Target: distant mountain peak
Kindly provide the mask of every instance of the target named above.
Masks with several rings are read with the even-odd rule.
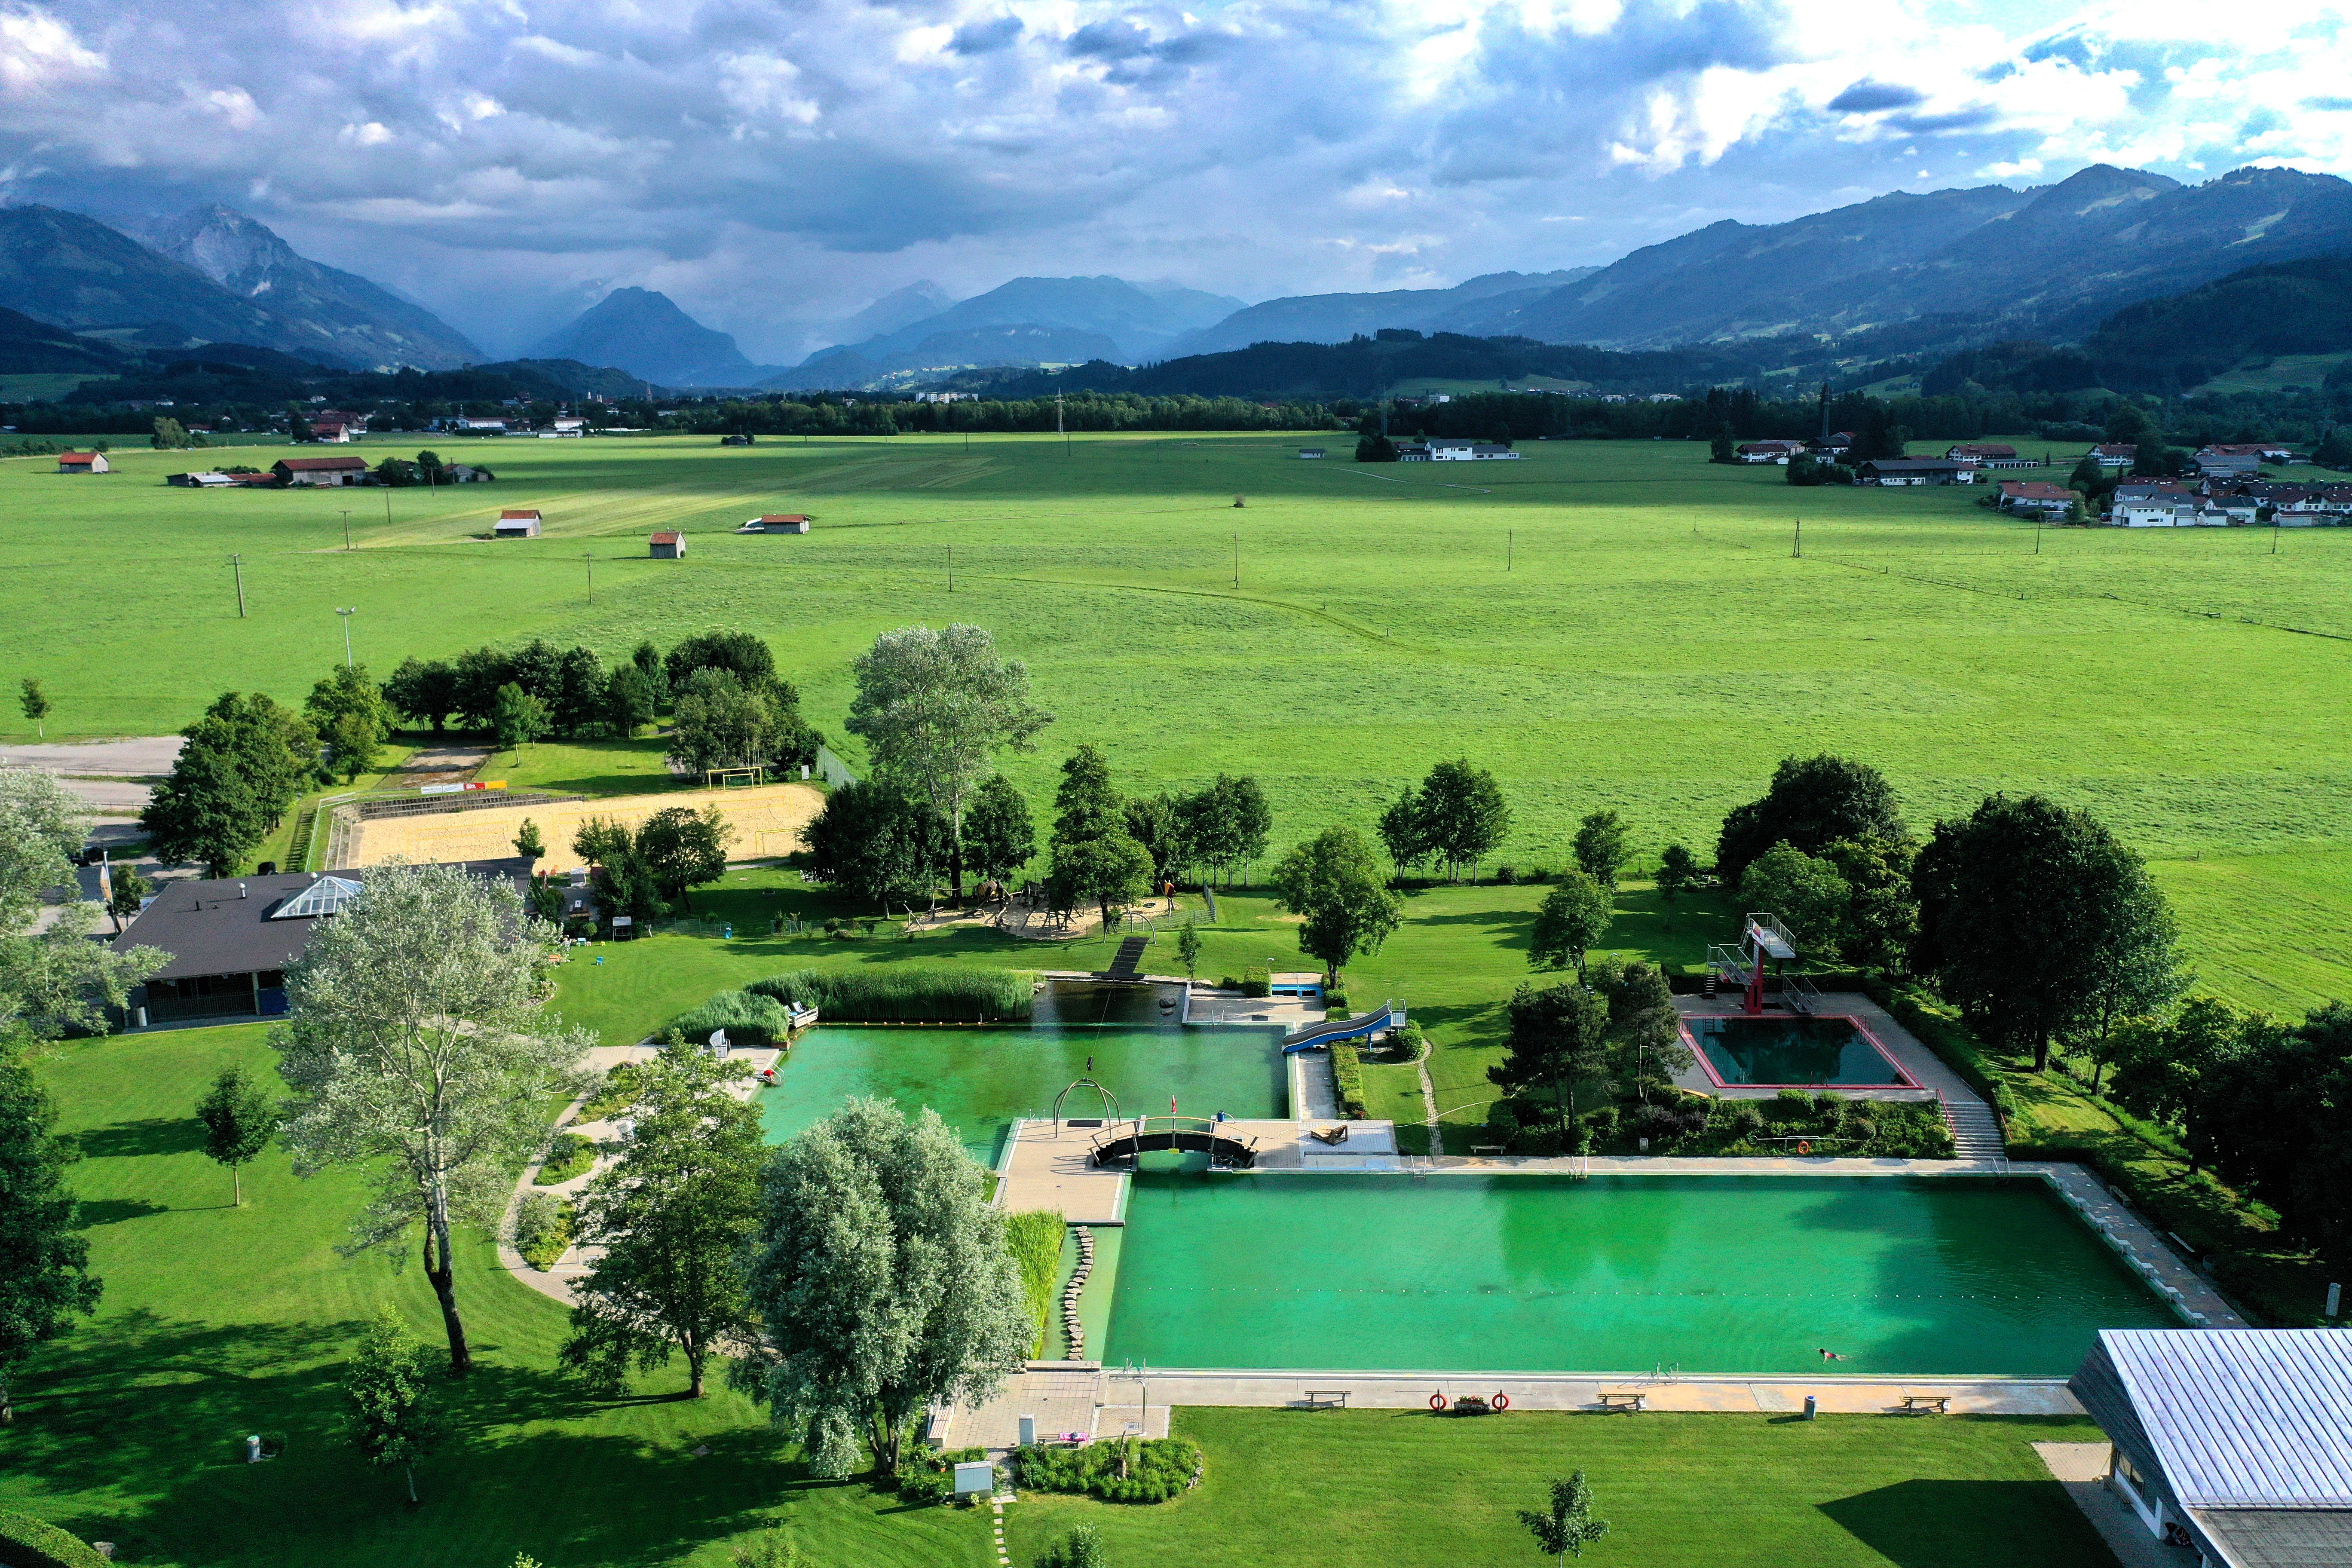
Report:
[[[616,366],[646,379],[675,386],[747,386],[767,373],[743,356],[732,336],[700,324],[661,291],[625,285],[608,291],[602,300],[530,351],[531,358],[578,360],[590,364]]]

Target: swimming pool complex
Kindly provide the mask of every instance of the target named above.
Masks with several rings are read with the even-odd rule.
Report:
[[[2025,1178],[1430,1176],[1143,1174],[1135,1179],[1102,1356],[1171,1367],[1631,1372],[1678,1364],[1683,1373],[2068,1375],[2103,1327],[2179,1327],[2179,1320],[2037,1180]]]
[[[782,1142],[858,1096],[886,1097],[910,1112],[928,1104],[957,1129],[976,1160],[992,1164],[1006,1128],[1020,1116],[1045,1116],[1063,1088],[1088,1072],[1113,1093],[1123,1114],[1167,1114],[1171,1095],[1182,1114],[1261,1118],[1284,1115],[1287,1091],[1283,1063],[1273,1045],[1280,1031],[1259,1028],[1095,1027],[1072,1028],[866,1027],[824,1026],[801,1037],[785,1058],[775,1085],[761,1094],[763,1125],[770,1142]],[[1074,1094],[1064,1111],[1073,1117],[1100,1115],[1099,1098]]]
[[[1834,1016],[1696,1016],[1685,1017],[1682,1023],[1710,1078],[1719,1086],[1808,1087],[1916,1087],[1906,1074],[1853,1018]]]

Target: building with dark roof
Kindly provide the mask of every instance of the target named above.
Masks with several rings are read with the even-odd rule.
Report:
[[[281,459],[272,465],[272,473],[285,485],[290,487],[335,487],[358,485],[368,472],[365,459],[348,456],[327,458],[299,458]]]
[[[300,956],[318,923],[341,912],[358,897],[368,872],[343,868],[327,873],[291,873],[234,879],[165,881],[145,909],[110,945],[119,952],[137,946],[163,950],[171,959],[129,998],[131,1018],[150,1025],[207,1018],[281,1015],[287,1011],[284,972]],[[520,857],[467,863],[467,868],[528,891],[532,862]]]
[[[1855,467],[1857,485],[1906,486],[1974,483],[1978,469],[1976,465],[1948,458],[1868,458]]]
[[[2115,1451],[2109,1482],[2152,1533],[2200,1552],[2206,1568],[2307,1568],[2352,1563],[2352,1333],[2331,1330],[2105,1330],[2069,1386],[2110,1439]]]
[[[649,556],[657,559],[679,559],[685,556],[687,548],[684,534],[676,531],[658,531],[649,536]]]

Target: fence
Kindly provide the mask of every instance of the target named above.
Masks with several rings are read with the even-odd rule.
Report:
[[[840,787],[855,784],[858,781],[838,756],[827,746],[821,743],[818,748],[814,768],[815,775],[830,787]]]

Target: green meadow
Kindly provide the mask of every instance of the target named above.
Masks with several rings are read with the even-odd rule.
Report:
[[[1644,858],[1677,838],[1705,851],[1725,808],[1757,793],[1779,757],[1829,749],[1872,761],[1898,784],[1916,827],[1996,790],[2041,790],[2095,810],[2147,855],[2179,904],[2203,984],[2243,1003],[2292,1010],[2352,989],[2352,845],[2342,815],[2352,768],[2352,531],[2041,530],[1979,509],[1975,490],[1791,489],[1779,469],[1710,467],[1697,443],[1528,443],[1517,463],[1359,466],[1339,437],[908,436],[722,449],[703,437],[465,441],[374,437],[363,454],[436,447],[494,466],[499,483],[450,489],[212,492],[163,486],[192,456],[121,449],[111,476],[62,477],[39,458],[0,462],[0,678],[42,677],[56,703],[52,736],[164,732],[222,689],[258,686],[292,700],[343,650],[334,607],[350,605],[359,654],[381,674],[404,656],[540,636],[622,655],[639,639],[740,626],[764,634],[841,752],[850,657],[877,631],[913,621],[977,620],[1029,665],[1055,724],[1009,772],[1038,800],[1071,744],[1102,745],[1127,787],[1150,791],[1248,771],[1265,781],[1277,815],[1276,847],[1333,821],[1368,826],[1380,804],[1440,758],[1466,755],[1498,773],[1517,819],[1505,861],[1557,865],[1580,815],[1607,805],[1625,814]],[[546,537],[496,544],[480,539],[500,506],[541,508]],[[784,509],[815,514],[811,536],[733,536],[743,517]],[[683,528],[688,559],[649,560],[646,534]],[[238,619],[229,555],[242,555],[248,615]]]

